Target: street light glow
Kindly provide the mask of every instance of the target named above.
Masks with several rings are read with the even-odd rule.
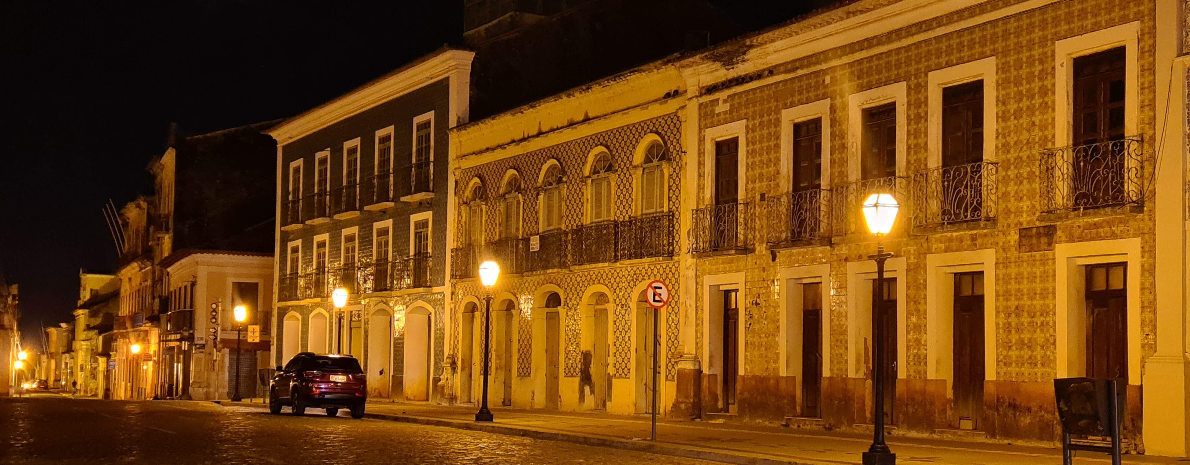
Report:
[[[141,350],[141,348],[140,344],[133,344],[130,346],[130,350],[132,354],[139,354]]]
[[[878,236],[889,234],[893,225],[899,209],[899,205],[893,196],[887,193],[872,193],[864,203],[862,208],[869,230],[874,234]]]
[[[242,323],[246,320],[247,312],[247,308],[243,305],[237,305],[233,311],[234,318],[236,322]]]
[[[18,354],[18,359],[21,360],[26,360],[28,357],[27,351],[21,350]]]
[[[342,308],[346,305],[348,298],[348,293],[346,289],[342,288],[338,288],[333,291],[332,296],[333,303],[336,308]]]
[[[18,370],[19,370],[23,369],[24,365],[24,361],[18,360],[14,362],[14,368]]]
[[[496,262],[488,260],[482,263],[479,268],[479,272],[482,284],[486,287],[490,288],[496,283],[500,272],[500,267]]]

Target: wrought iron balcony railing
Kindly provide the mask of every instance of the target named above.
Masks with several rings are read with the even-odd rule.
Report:
[[[570,264],[569,249],[569,231],[559,230],[539,234],[539,248],[533,251],[531,246],[526,247],[529,251],[525,271],[537,271],[568,268]],[[531,244],[532,238],[521,239]]]
[[[704,253],[747,250],[752,234],[752,226],[756,220],[752,216],[750,203],[733,203],[708,206],[692,210],[692,226],[690,232],[690,253]]]
[[[617,222],[612,220],[580,226],[571,231],[570,239],[574,265],[581,265],[616,262],[617,242]]]
[[[913,226],[918,227],[933,227],[968,222],[987,221],[995,218],[997,213],[997,185],[998,164],[994,162],[980,162],[949,167],[941,167],[928,170],[915,175],[912,182]]]
[[[359,189],[358,184],[349,184],[336,189],[333,193],[332,198],[332,214],[336,215],[359,210]]]
[[[468,279],[476,277],[477,270],[480,263],[479,259],[482,252],[481,246],[469,244],[452,249],[451,254],[451,279]],[[501,263],[501,267],[505,266]]]
[[[308,197],[310,205],[312,209],[309,219],[330,218],[330,197],[328,192],[316,192]]]
[[[768,198],[765,203],[767,228],[767,244],[776,247],[803,244],[830,237],[830,191],[825,189],[808,189]]]
[[[910,211],[910,200],[907,195],[909,182],[908,178],[892,177],[872,179],[855,181],[832,189],[831,210],[832,236],[836,237],[854,234],[870,234],[867,224],[862,211],[862,204],[872,193],[883,192],[892,194],[900,204],[900,212]],[[900,228],[894,223],[894,231]],[[897,221],[898,225],[905,221]]]
[[[375,175],[371,178],[371,186],[373,195],[371,204],[375,204],[390,203],[394,201],[393,186],[393,176],[391,172],[384,172]]]
[[[297,273],[280,276],[279,280],[278,299],[284,302],[301,300],[300,293],[300,283],[301,275]]]
[[[674,214],[670,212],[664,212],[630,219],[618,222],[618,240],[617,244],[619,260],[629,260],[658,257],[673,257],[675,237],[674,224]]]
[[[410,194],[428,193],[433,192],[432,183],[432,162],[427,161],[411,164],[411,187]]]
[[[520,274],[526,270],[526,266],[528,245],[527,239],[521,238],[505,238],[489,244],[484,248],[484,259],[491,259],[496,261],[501,267],[501,273]]]
[[[301,199],[294,199],[285,201],[283,210],[284,226],[295,225],[302,224],[303,220],[302,215],[302,203]]]
[[[300,276],[298,294],[299,299],[325,298],[330,296],[332,291],[331,272],[326,269],[320,269],[305,273]]]
[[[415,254],[405,258],[405,267],[407,270],[406,289],[411,288],[423,288],[432,286],[432,263],[433,257],[427,253]]]
[[[357,263],[343,265],[330,270],[331,280],[330,286],[334,289],[341,288],[345,289],[351,296],[362,292],[360,273],[361,269]]]
[[[1041,152],[1039,168],[1040,204],[1042,213],[1053,213],[1110,207],[1143,206],[1151,168],[1147,166],[1144,159],[1143,142],[1139,136],[1085,145],[1046,149]]]

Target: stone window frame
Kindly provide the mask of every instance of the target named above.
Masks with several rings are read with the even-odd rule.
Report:
[[[870,259],[865,261],[847,262],[847,288],[851,294],[847,300],[848,325],[847,342],[847,377],[862,378],[866,376],[865,372],[857,371],[860,367],[857,355],[860,345],[861,334],[857,322],[864,321],[867,325],[872,326],[871,295],[870,281],[876,280],[876,263]],[[897,379],[906,379],[908,374],[907,357],[907,314],[908,310],[907,291],[908,284],[907,257],[897,256],[887,260],[885,270],[885,278],[897,278]],[[866,304],[865,316],[860,314],[861,303]],[[874,347],[869,344],[869,351]],[[871,340],[870,327],[868,335]]]
[[[847,172],[847,182],[860,181],[862,174],[864,110],[890,103],[895,103],[896,119],[896,177],[907,177],[907,131],[908,127],[907,106],[907,81],[901,81],[848,95]]]
[[[1104,263],[1127,262],[1126,277],[1127,301],[1127,360],[1129,385],[1141,385],[1142,349],[1141,315],[1142,269],[1141,238],[1120,239],[1056,244],[1054,252],[1055,276],[1054,286],[1055,330],[1055,377],[1060,378],[1079,376],[1085,373],[1085,346],[1080,347],[1084,352],[1081,356],[1074,350],[1085,344],[1085,317],[1078,317],[1085,314],[1085,266]]]
[[[714,204],[715,186],[715,171],[716,143],[723,140],[734,138],[738,138],[737,168],[738,172],[738,202],[746,202],[748,198],[746,189],[747,185],[747,119],[741,119],[736,121],[713,127],[704,130],[704,176],[703,205],[710,205]]]
[[[821,166],[822,170],[820,180],[821,189],[830,189],[831,151],[831,117],[830,108],[831,100],[829,98],[784,109],[781,112],[779,170],[778,188],[781,193],[792,193],[792,188],[794,137],[794,124],[821,118]]]
[[[928,72],[927,80],[928,117],[927,134],[927,167],[931,169],[942,166],[942,130],[943,92],[945,88],[981,80],[983,81],[983,161],[994,162],[998,159],[996,151],[997,109],[997,87],[996,83],[997,71],[996,56],[986,58]]]
[[[358,226],[345,227],[339,231],[340,235],[340,240],[339,244],[340,252],[340,266],[355,266],[360,260],[361,241],[358,231]],[[356,259],[356,264],[345,262],[346,242],[346,237],[350,234],[355,234],[355,250],[354,254]]]
[[[638,217],[666,212],[670,211],[669,193],[670,189],[669,182],[671,174],[671,153],[659,134],[651,132],[643,136],[633,152],[633,185],[634,198],[633,213]],[[645,212],[643,208],[643,197],[646,187],[644,183],[644,176],[645,170],[655,165],[660,165],[662,188],[661,186],[660,207],[655,211]],[[659,161],[653,162],[646,160],[648,149],[655,144],[660,144],[664,152],[664,158]]]
[[[969,272],[982,272],[984,276],[984,375],[986,381],[995,381],[997,376],[996,285],[996,249],[982,249],[969,251],[926,254],[926,379],[941,379],[946,381],[946,397],[953,397],[953,305],[954,291],[953,276],[958,273]]]
[[[433,228],[433,211],[426,211],[412,214],[409,217],[408,254],[409,258],[415,255],[416,240],[415,242],[416,223],[423,220],[427,221],[426,235],[431,239],[427,241],[427,248],[426,253],[433,256]]]
[[[822,359],[822,377],[830,377],[831,317],[830,297],[831,293],[830,263],[822,264],[791,267],[780,270],[778,284],[779,323],[778,352],[779,361],[778,366],[780,376],[795,376],[796,405],[802,405],[802,344],[804,336],[801,331],[803,321],[801,315],[804,311],[802,304],[801,284],[821,283],[822,327],[821,347]]]
[[[300,274],[302,269],[302,239],[298,239],[287,242],[287,246],[286,250],[287,252],[285,266],[286,266],[285,273],[289,275],[293,275]],[[297,246],[297,251],[298,261],[296,270],[290,268],[290,262],[289,258],[292,253],[294,246]]]
[[[610,221],[616,218],[615,204],[616,174],[615,160],[607,146],[600,145],[592,149],[587,155],[585,172],[586,178],[585,215],[587,224]],[[594,194],[593,185],[597,178],[606,178],[608,188],[604,202],[608,213],[607,217],[596,220],[593,217]],[[599,173],[594,173],[595,163],[600,157],[607,157],[609,169],[605,172]]]

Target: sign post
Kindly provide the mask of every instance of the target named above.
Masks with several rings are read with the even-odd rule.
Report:
[[[646,292],[646,302],[653,310],[653,326],[652,395],[651,422],[651,441],[656,442],[656,424],[658,412],[658,383],[659,365],[658,361],[660,344],[659,337],[659,314],[661,309],[667,305],[670,299],[670,293],[667,285],[662,280],[654,280],[647,285]]]

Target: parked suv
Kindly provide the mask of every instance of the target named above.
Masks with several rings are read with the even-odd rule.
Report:
[[[336,416],[340,408],[350,409],[352,417],[358,419],[364,417],[367,392],[366,378],[358,361],[350,355],[319,355],[309,352],[302,352],[293,357],[284,367],[277,367],[277,373],[270,382],[269,401],[271,414],[279,414],[283,405],[290,405],[294,415],[304,415],[306,408],[324,408],[328,416]]]

